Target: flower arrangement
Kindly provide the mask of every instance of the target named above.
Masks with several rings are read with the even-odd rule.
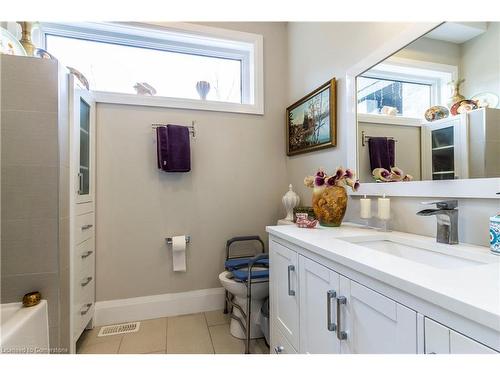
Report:
[[[414,180],[412,175],[406,174],[400,169],[396,167],[392,167],[390,171],[384,168],[377,168],[372,171],[373,178],[378,182],[391,182],[410,181]]]
[[[359,181],[355,178],[355,174],[352,170],[339,167],[333,175],[327,175],[323,169],[319,169],[314,176],[309,176],[304,179],[304,184],[309,187],[313,188],[312,206],[316,216],[322,226],[340,226],[346,211],[347,203],[348,199],[345,186],[349,186],[355,192],[359,187]]]
[[[336,171],[333,175],[326,175],[323,169],[319,168],[315,176],[307,176],[304,180],[305,186],[312,188],[316,188],[338,186],[344,187],[349,186],[353,191],[357,191],[360,185],[359,180],[355,179],[355,172],[350,169],[343,169],[342,167],[338,167]]]

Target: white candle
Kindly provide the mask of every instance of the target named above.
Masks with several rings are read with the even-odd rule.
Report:
[[[366,198],[366,195],[365,194],[363,199],[362,197],[360,200],[360,218],[364,219],[368,219],[372,217],[371,208],[371,200],[370,198]]]
[[[378,218],[382,220],[389,220],[390,218],[390,199],[385,197],[385,193],[382,198],[378,198]]]

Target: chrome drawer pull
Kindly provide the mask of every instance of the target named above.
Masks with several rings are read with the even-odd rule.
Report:
[[[93,277],[88,277],[85,279],[86,280],[82,282],[81,285],[83,287],[87,285],[92,281]]]
[[[87,224],[85,225],[84,225],[80,228],[83,230],[87,230],[93,227],[93,224]]]
[[[295,266],[293,265],[289,265],[288,268],[288,295],[291,296],[295,296],[295,291],[293,290],[291,290],[291,275],[290,275],[292,271],[295,271]]]
[[[346,331],[342,331],[341,327],[340,310],[340,305],[343,304],[345,305],[347,300],[345,296],[339,296],[341,297],[337,297],[336,302],[337,302],[336,306],[337,324],[337,337],[339,340],[343,340],[347,339],[347,333]]]
[[[337,297],[336,296],[336,291],[332,290],[328,290],[330,291],[327,291],[327,327],[328,331],[330,331],[335,332],[337,327],[335,323],[332,322],[332,314],[331,309],[332,299]]]
[[[280,354],[284,351],[284,347],[282,346],[276,346],[274,349],[274,350],[276,354]]]
[[[92,251],[88,251],[84,253],[81,255],[82,260],[83,259],[86,258],[92,254],[94,252]]]
[[[86,308],[81,310],[80,313],[82,316],[87,314],[91,307],[92,307],[92,303],[89,303],[83,306]]]

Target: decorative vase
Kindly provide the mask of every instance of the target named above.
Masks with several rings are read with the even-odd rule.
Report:
[[[200,97],[200,99],[205,100],[209,92],[211,87],[209,82],[205,81],[198,81],[196,85],[196,89]]]
[[[450,108],[456,103],[460,101],[465,99],[465,97],[464,96],[460,94],[459,89],[460,91],[460,85],[466,80],[464,79],[459,79],[461,80],[452,81],[448,84],[451,86],[452,90],[452,94],[449,100],[448,104],[448,108]]]
[[[19,41],[24,48],[28,56],[34,56],[34,53],[36,49],[36,47],[32,42],[31,36],[33,23],[29,22],[16,22],[21,26],[22,32],[21,37],[20,41]]]
[[[282,220],[293,222],[294,217],[293,214],[293,209],[298,205],[300,201],[300,197],[292,190],[292,184],[289,185],[289,190],[282,198],[282,202],[285,208],[286,212],[286,217]]]
[[[340,226],[344,217],[346,210],[348,197],[345,188],[340,186],[328,186],[326,187],[318,187],[314,188],[312,202],[314,213],[322,226],[335,227]]]

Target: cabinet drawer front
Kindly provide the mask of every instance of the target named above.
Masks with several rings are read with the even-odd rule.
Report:
[[[271,337],[270,354],[297,354],[297,352],[294,348],[282,333],[278,327],[274,325],[271,328]]]
[[[298,279],[298,273],[299,269],[297,253],[278,243],[271,241],[270,246],[270,300],[271,308],[276,324],[282,333],[295,348],[299,348],[299,297],[300,291]]]
[[[76,216],[75,221],[75,245],[77,245],[88,239],[93,238],[95,232],[94,213],[89,213],[82,215]]]
[[[73,258],[74,260],[74,266],[73,273],[75,281],[87,276],[93,276],[95,273],[95,243],[93,238],[87,240],[76,246],[75,245]]]
[[[83,302],[75,309],[74,316],[74,321],[73,336],[75,339],[79,337],[89,322],[92,318],[94,314],[95,308],[95,303],[89,300],[88,302]]]

